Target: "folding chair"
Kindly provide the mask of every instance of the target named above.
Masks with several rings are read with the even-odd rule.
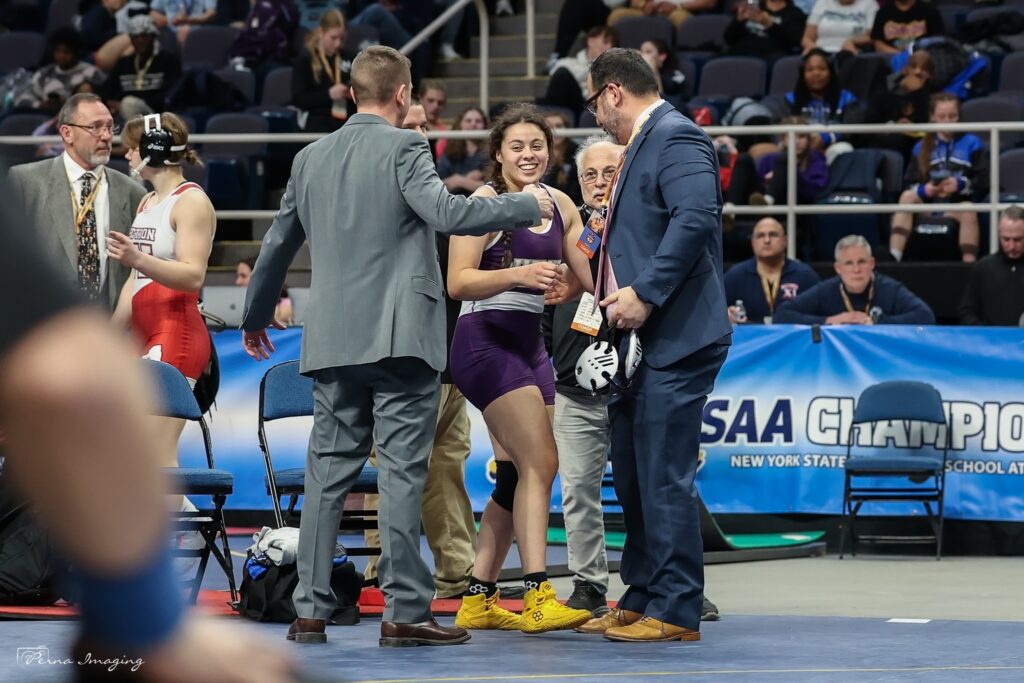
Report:
[[[299,361],[295,360],[278,364],[267,371],[260,383],[259,403],[258,436],[266,470],[265,485],[273,503],[276,523],[279,528],[285,526],[285,521],[294,522],[296,517],[295,508],[299,498],[304,492],[304,468],[274,469],[269,443],[266,432],[266,423],[279,419],[299,417],[311,417],[314,411],[313,380],[299,373]],[[361,531],[377,528],[377,510],[344,510],[339,531]],[[366,464],[349,493],[378,494],[377,469]],[[379,548],[347,547],[349,556],[364,556],[381,554]],[[281,499],[284,495],[289,497],[287,516],[282,512]]]
[[[148,360],[141,360],[157,391],[158,406],[154,414],[198,423],[202,433],[207,464],[206,468],[177,467],[165,470],[171,479],[172,492],[190,497],[197,505],[208,495],[212,500],[213,510],[184,511],[172,513],[176,519],[171,526],[177,531],[198,531],[205,542],[201,549],[175,549],[172,554],[177,557],[198,557],[200,561],[195,578],[185,582],[191,591],[190,602],[196,602],[211,553],[228,579],[232,603],[238,600],[223,511],[227,496],[233,492],[233,473],[215,468],[210,433],[188,381],[178,370],[169,364]],[[221,538],[222,548],[217,547],[217,535]]]
[[[863,536],[861,540],[878,543],[936,543],[936,559],[941,559],[945,473],[950,437],[950,432],[939,392],[930,384],[907,381],[890,381],[874,385],[863,391],[858,400],[848,435],[847,457],[845,462],[844,511],[839,558],[843,558],[847,538],[852,539],[851,552],[855,556],[857,539],[854,529],[857,514],[865,502],[919,502],[925,508],[934,536]],[[912,422],[933,423],[943,436],[942,457],[924,453],[918,448],[900,448],[905,454],[891,454],[851,455],[853,444],[863,426],[888,421],[902,421],[909,435]],[[911,482],[923,484],[932,479],[932,485],[912,487],[900,481],[898,486],[880,486],[878,480],[886,478],[909,478]],[[856,478],[872,478],[867,485],[857,485]]]

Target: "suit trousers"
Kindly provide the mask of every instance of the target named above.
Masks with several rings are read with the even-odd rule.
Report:
[[[555,397],[555,409],[553,426],[558,455],[564,522],[567,536],[568,566],[575,579],[593,584],[603,593],[607,592],[609,579],[601,494],[602,483],[608,459],[609,431],[607,396],[568,395],[558,392]]]
[[[384,620],[411,624],[431,618],[430,602],[434,592],[429,570],[420,554],[420,508],[438,410],[439,374],[419,358],[386,358],[374,363],[324,369],[314,372],[314,422],[306,461],[305,488],[297,560],[299,583],[292,595],[298,617],[328,619],[337,604],[330,583],[333,557],[345,499],[375,444],[378,459],[378,484],[381,500],[379,519],[382,553],[377,567],[385,600]]]
[[[660,370],[642,363],[630,387],[610,398],[611,452],[615,490],[623,509],[626,537],[620,568],[621,579],[628,587],[617,606],[682,627],[699,630],[703,593],[703,548],[695,483],[703,407],[729,350],[727,345],[714,343]]]
[[[438,599],[459,596],[467,589],[474,564],[476,532],[472,507],[465,485],[466,462],[470,453],[470,421],[467,413],[465,397],[453,384],[442,384],[436,432],[428,466],[428,474],[422,502],[422,524],[435,563],[434,582]],[[368,547],[380,547],[379,534],[375,529],[364,533]],[[377,576],[376,558],[371,557],[364,574],[368,580]],[[375,509],[379,503],[377,495],[366,495],[364,508]]]

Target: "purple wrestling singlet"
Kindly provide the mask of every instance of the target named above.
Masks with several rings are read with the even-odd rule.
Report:
[[[544,346],[540,326],[544,305],[544,291],[525,288],[516,288],[482,300],[463,302],[452,345],[450,368],[455,385],[477,409],[483,411],[492,401],[513,390],[528,386],[538,386],[547,405],[554,404],[554,376],[549,356]],[[557,210],[544,232],[535,232],[531,229],[513,231],[510,244],[514,267],[545,261],[562,264],[564,229],[561,214]],[[504,233],[499,233],[483,252],[479,270],[500,270],[505,251]]]

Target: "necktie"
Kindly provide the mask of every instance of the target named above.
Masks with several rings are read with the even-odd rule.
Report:
[[[94,207],[94,202],[89,202],[88,209],[78,225],[78,276],[80,290],[88,296],[91,301],[99,299],[100,281],[100,267],[96,217]],[[94,176],[87,172],[82,177],[82,186],[80,198],[80,206],[85,207],[93,191]]]

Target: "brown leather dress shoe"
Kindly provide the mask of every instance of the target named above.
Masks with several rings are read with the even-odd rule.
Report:
[[[412,647],[420,645],[442,646],[460,644],[470,640],[471,636],[465,629],[443,627],[432,618],[426,621],[418,623],[399,623],[383,621],[381,625],[381,637],[378,644],[382,647]]]
[[[614,627],[605,631],[604,636],[607,640],[627,642],[662,642],[679,640],[680,641],[699,641],[701,637],[699,630],[695,630],[670,624],[644,615],[642,618],[630,625]]]
[[[616,608],[601,617],[592,619],[575,629],[577,632],[600,635],[610,628],[629,625],[637,621],[643,617],[644,614],[618,608]]]
[[[298,643],[326,643],[327,639],[325,631],[326,625],[326,620],[322,619],[313,619],[297,618],[290,626],[286,639]]]

